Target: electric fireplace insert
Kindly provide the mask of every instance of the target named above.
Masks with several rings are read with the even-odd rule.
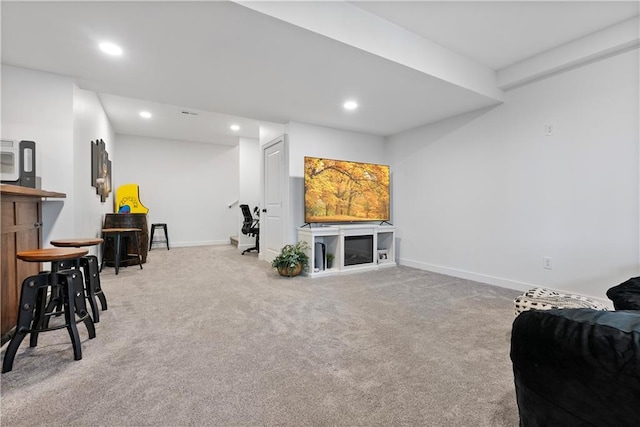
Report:
[[[374,261],[373,254],[373,235],[361,235],[357,236],[344,236],[344,265],[347,266],[371,263]]]

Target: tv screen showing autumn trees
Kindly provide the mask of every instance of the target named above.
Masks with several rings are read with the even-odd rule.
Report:
[[[324,222],[379,221],[389,220],[389,166],[383,165],[305,157],[305,223]]]

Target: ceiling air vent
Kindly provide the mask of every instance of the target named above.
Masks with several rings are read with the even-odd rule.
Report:
[[[196,116],[198,115],[198,113],[186,110],[182,110],[181,113],[185,115],[189,115]]]

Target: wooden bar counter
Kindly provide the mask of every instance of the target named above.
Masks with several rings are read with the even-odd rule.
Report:
[[[27,263],[16,258],[17,252],[42,248],[42,198],[66,198],[66,194],[19,186],[4,184],[0,184],[1,219],[0,264],[1,278],[0,287],[1,339],[2,344],[9,340],[16,321],[19,307],[20,290],[22,282],[26,277],[39,273],[42,266],[38,263]]]

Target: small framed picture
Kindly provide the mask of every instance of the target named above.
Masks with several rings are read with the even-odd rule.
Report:
[[[383,263],[388,261],[388,252],[386,249],[382,249],[377,251],[378,257],[378,261],[379,263]]]

